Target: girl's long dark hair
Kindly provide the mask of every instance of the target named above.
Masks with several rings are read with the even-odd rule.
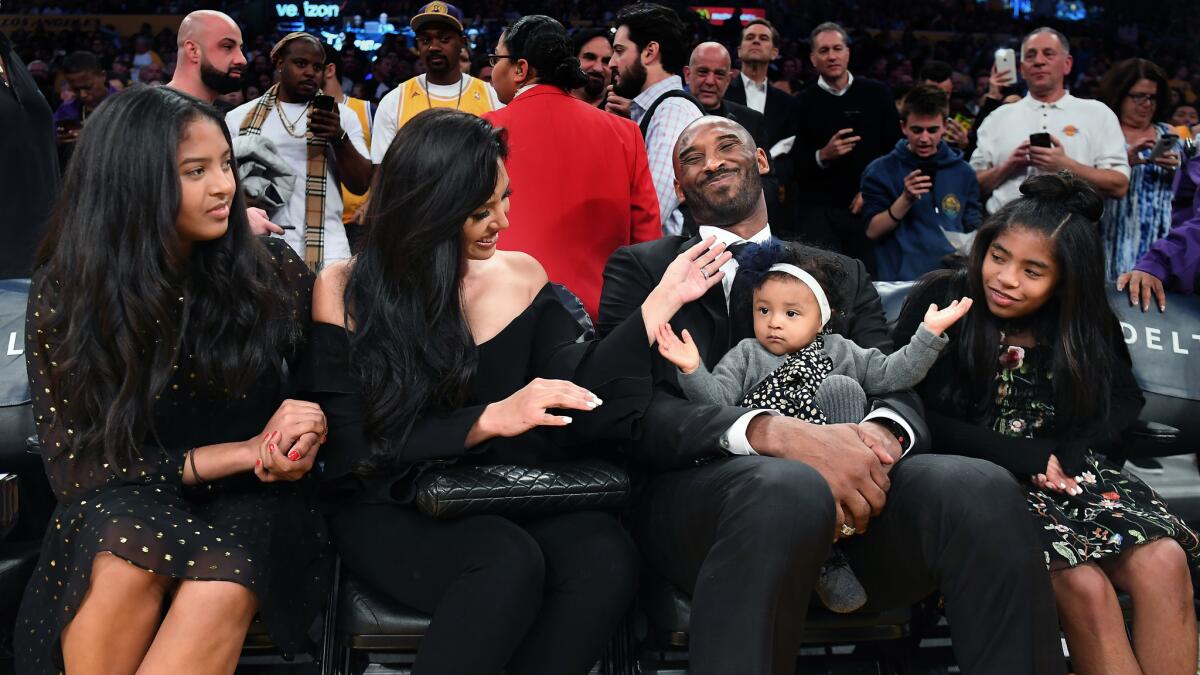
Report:
[[[1013,228],[1023,228],[1049,237],[1060,274],[1050,301],[1021,323],[1030,327],[1039,341],[1049,341],[1053,349],[1057,428],[1063,431],[1107,414],[1113,379],[1111,364],[1113,355],[1125,352],[1118,322],[1107,300],[1103,249],[1095,225],[1103,212],[1103,201],[1089,184],[1067,172],[1030,178],[1021,187],[1022,197],[1002,207],[977,232],[965,274],[965,294],[973,299],[976,308],[960,320],[952,347],[957,353],[960,376],[952,379],[943,393],[957,410],[976,419],[985,416],[990,408],[1001,333],[1007,326],[988,311],[981,270],[997,236]]]
[[[345,292],[346,326],[352,326],[350,360],[361,387],[365,409],[365,429],[377,456],[387,456],[402,445],[417,416],[424,411],[459,407],[478,363],[476,346],[461,306],[461,281],[467,269],[462,231],[468,218],[490,199],[497,185],[499,163],[508,155],[503,133],[478,116],[446,109],[421,112],[401,128],[383,159],[369,209],[366,241],[351,270]]]
[[[195,243],[187,257],[176,227],[182,192],[175,151],[191,123],[215,123],[230,142],[223,117],[210,105],[166,87],[138,87],[110,96],[90,118],[74,152],[47,234],[38,252],[32,292],[49,311],[34,318],[34,326],[49,345],[50,381],[55,398],[70,401],[78,449],[101,452],[116,466],[133,457],[147,437],[155,437],[153,410],[155,399],[168,383],[181,353],[193,354],[197,381],[219,391],[241,392],[260,374],[281,369],[282,358],[297,346],[301,333],[292,312],[293,304],[264,245],[250,233],[239,181],[232,201],[227,231],[215,240]]]

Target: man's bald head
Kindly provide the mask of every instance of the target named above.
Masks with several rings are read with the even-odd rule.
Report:
[[[241,30],[231,17],[219,11],[213,10],[197,10],[187,15],[182,21],[178,32],[177,45],[180,50],[184,49],[185,43],[189,41],[199,44],[203,44],[207,36],[214,31],[231,32],[236,33],[240,46],[241,38]]]
[[[697,46],[691,54],[688,66],[684,70],[684,77],[689,89],[704,106],[706,110],[713,111],[720,109],[722,100],[731,80],[731,58],[727,49],[721,44],[714,42],[704,42]]]
[[[726,69],[731,68],[731,56],[726,47],[718,42],[709,41],[701,43],[695,47],[691,54],[689,61],[689,65],[694,68],[697,63],[713,59],[718,63],[723,63]]]
[[[695,120],[685,127],[678,138],[673,153],[673,159],[677,166],[682,153],[692,145],[697,137],[715,127],[725,130],[739,138],[744,146],[752,153],[758,149],[752,136],[742,125],[728,118],[712,115],[707,115]]]
[[[226,14],[213,10],[198,10],[187,15],[182,22],[178,34],[178,51],[176,73],[171,86],[211,102],[217,95],[229,93],[240,89],[242,85],[241,76],[247,63],[242,50],[242,33],[236,22]]]

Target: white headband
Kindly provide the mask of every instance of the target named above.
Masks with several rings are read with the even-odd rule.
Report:
[[[831,318],[831,311],[826,294],[815,278],[808,272],[794,265],[786,263],[776,263],[769,268],[767,272],[783,272],[795,277],[811,289],[820,308],[821,324],[822,329]]]

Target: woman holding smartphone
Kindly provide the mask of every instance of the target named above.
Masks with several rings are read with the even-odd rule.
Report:
[[[1113,279],[1133,268],[1152,243],[1166,235],[1171,226],[1173,184],[1176,171],[1185,155],[1194,154],[1181,140],[1166,121],[1169,111],[1169,90],[1165,73],[1155,64],[1145,59],[1133,58],[1115,64],[1106,74],[1101,84],[1101,99],[1116,113],[1125,136],[1128,157],[1132,170],[1128,192],[1122,199],[1108,199],[1101,222],[1106,258],[1106,278]]]

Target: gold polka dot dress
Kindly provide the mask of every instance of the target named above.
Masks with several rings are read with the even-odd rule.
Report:
[[[51,520],[37,568],[23,598],[16,627],[16,671],[20,673],[58,673],[63,670],[59,635],[75,614],[89,586],[93,560],[101,551],[110,553],[145,571],[182,580],[220,580],[243,584],[256,594],[261,619],[286,656],[310,647],[308,634],[324,599],[328,563],[323,522],[309,500],[312,481],[262,483],[249,472],[195,486],[182,485],[184,457],[190,448],[247,439],[260,433],[288,392],[282,376],[263,376],[247,392],[234,395],[200,381],[191,367],[195,355],[181,354],[170,382],[156,398],[154,409],[156,439],[147,438],[124,466],[111,465],[101,452],[73,448],[70,439],[79,432],[70,401],[58,399],[50,389],[53,338],[36,329],[36,318],[55,309],[32,293],[27,314],[26,354],[34,397],[33,406],[46,471],[59,504]],[[307,339],[313,275],[281,239],[263,241],[294,300],[293,310]],[[300,356],[288,359],[286,372],[298,372]]]

